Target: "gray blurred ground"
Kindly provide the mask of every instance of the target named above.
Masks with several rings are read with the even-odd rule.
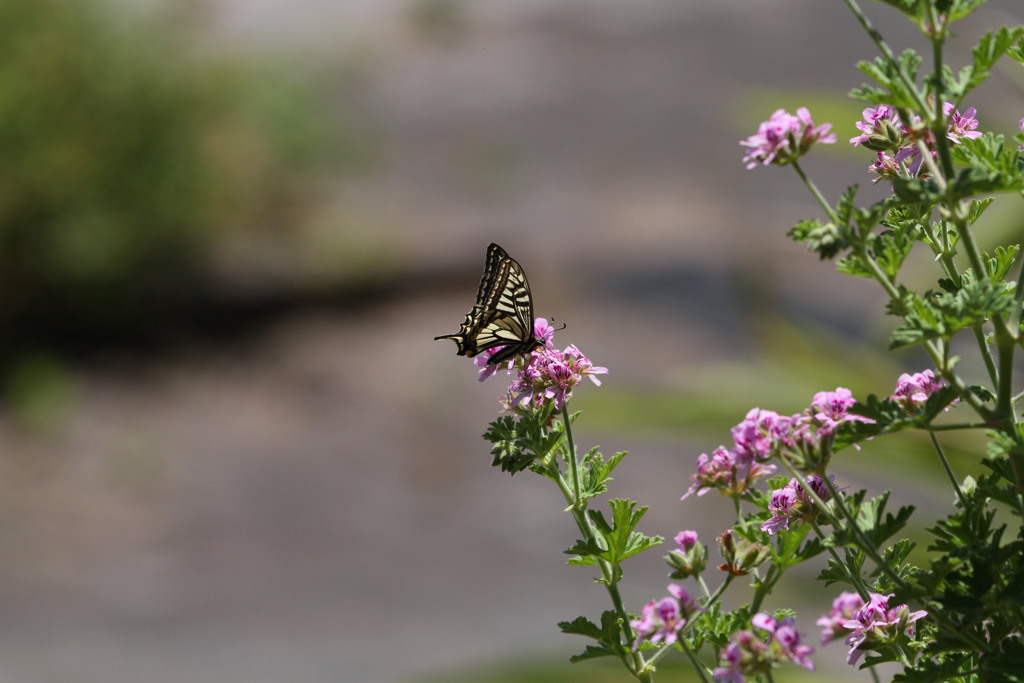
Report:
[[[346,210],[366,218],[365,238],[386,244],[403,270],[465,273],[465,288],[430,288],[351,313],[301,313],[228,348],[205,343],[147,363],[114,358],[76,374],[69,412],[42,432],[28,432],[6,417],[1,425],[0,681],[15,683],[265,683],[406,682],[520,654],[567,657],[583,644],[557,633],[555,621],[603,611],[606,601],[581,568],[565,568],[562,552],[576,537],[553,486],[493,471],[480,434],[496,411],[501,378],[478,385],[473,367],[432,336],[454,330],[472,301],[485,244],[496,240],[522,262],[530,274],[539,312],[570,324],[559,336],[610,369],[607,387],[672,390],[694,373],[747,356],[758,343],[739,316],[739,297],[761,292],[832,325],[878,325],[877,296],[868,283],[845,281],[783,239],[793,221],[817,213],[790,172],[742,169],[738,141],[771,112],[773,90],[839,97],[861,80],[851,64],[873,53],[839,1],[687,2],[672,0],[467,2],[463,23],[432,37],[411,29],[406,1],[221,0],[209,10],[212,35],[261,51],[304,51],[318,60],[359,53],[371,64],[358,104],[374,122],[386,150],[375,172],[338,188]],[[653,505],[643,530],[670,536],[681,528],[696,527],[709,539],[719,530],[698,505],[677,503],[697,454],[719,443],[621,436],[585,423],[578,434],[584,444],[631,451],[614,491]],[[1011,132],[1023,106],[1012,76],[974,102],[985,124]],[[859,177],[865,159],[825,152],[807,163],[829,196]],[[626,602],[634,611],[665,587],[661,557],[651,553],[627,579]],[[1024,14],[1018,2],[991,2],[987,21]],[[972,38],[984,18],[961,29]]]

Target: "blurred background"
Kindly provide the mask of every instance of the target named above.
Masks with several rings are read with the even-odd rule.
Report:
[[[455,331],[474,299],[488,241],[504,245],[530,275],[538,313],[568,324],[555,343],[573,343],[610,372],[601,388],[582,387],[574,401],[580,446],[629,451],[611,493],[653,506],[641,530],[668,537],[692,527],[709,543],[729,519],[729,501],[713,496],[679,502],[698,454],[729,440],[728,428],[754,406],[795,413],[819,390],[847,385],[860,395],[891,392],[898,372],[926,367],[919,355],[884,351],[890,322],[872,283],[841,276],[784,238],[793,222],[820,213],[790,169],[744,169],[738,144],[778,107],[810,106],[817,122],[833,121],[840,144],[818,148],[804,164],[828,198],[859,182],[865,199],[883,196],[865,171],[871,159],[847,144],[863,106],[844,97],[861,79],[853,64],[874,57],[871,44],[839,1],[517,0],[3,0],[0,14],[0,681],[16,683],[262,683],[624,680],[620,669],[566,661],[586,643],[559,633],[555,622],[604,611],[608,600],[585,569],[563,565],[576,534],[555,486],[494,471],[481,433],[497,412],[504,376],[478,384],[475,367],[433,336]],[[940,470],[912,434],[841,454],[834,467],[844,486],[898,489],[899,502],[918,505],[920,528],[951,505]],[[983,129],[1012,134],[1024,110],[1024,73],[1006,61],[971,99]],[[798,605],[800,628],[816,643],[814,621],[835,594],[816,584],[812,567],[785,585],[767,607]],[[960,28],[948,51],[958,69],[980,32],[1024,20],[1018,0],[993,0]],[[651,552],[629,566],[623,596],[632,612],[665,591],[664,553]],[[995,204],[982,224],[986,240],[1020,239],[1022,216],[1011,200]],[[895,49],[923,46],[911,26],[883,5],[866,7]],[[841,643],[821,650],[815,661],[833,677],[848,676]],[[974,468],[978,444],[963,436],[950,444],[963,474]],[[929,257],[919,254],[906,275],[929,283]]]

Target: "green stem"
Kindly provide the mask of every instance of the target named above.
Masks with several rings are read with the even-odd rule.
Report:
[[[689,659],[694,670],[700,678],[703,683],[710,683],[710,679],[707,677],[706,672],[707,667],[700,661],[695,652],[687,645],[685,641],[681,640],[680,644],[684,652]]]
[[[928,430],[934,432],[952,431],[963,430],[970,430],[988,427],[988,423],[978,422],[973,423],[962,423],[939,425],[932,425],[928,427]]]
[[[905,583],[883,559],[878,549],[864,533],[853,516],[842,497],[827,476],[822,476],[822,480],[829,490],[836,507],[839,511],[856,540],[856,544],[875,564],[878,569],[889,577],[896,586],[905,587]],[[818,507],[819,511],[825,515],[833,525],[838,527],[840,520],[833,515],[826,504],[808,484],[803,475],[784,457],[780,459],[793,476]]]
[[[736,577],[734,574],[728,573],[723,581],[713,595],[712,594],[702,606],[702,610],[699,612],[680,629],[680,637],[705,615],[709,608],[716,603],[729,585]],[[656,653],[655,657],[659,656]]]
[[[826,214],[833,223],[837,223],[838,219],[832,208],[814,183],[804,172],[798,161],[794,160],[792,165],[802,180]]]
[[[857,591],[861,598],[867,603],[870,599],[870,591],[861,578],[852,572],[843,559],[841,559],[836,551],[835,547],[826,543],[827,537],[816,522],[812,520],[810,523],[817,536],[822,540],[823,545],[833,558],[838,566],[845,572],[850,583]]]
[[[998,422],[997,427],[1009,435],[1016,437],[1012,427],[1016,420],[1013,412],[1012,397],[1012,387],[1013,359],[1017,338],[1009,328],[1001,313],[993,313],[991,320],[993,326],[998,360],[997,404],[994,413],[988,416]],[[980,249],[970,229],[962,204],[956,203],[947,209],[956,228],[969,262],[978,281],[988,277],[988,272]],[[1018,479],[1018,485],[1023,482]]]
[[[944,33],[937,32],[931,37],[933,58],[934,108],[931,118],[932,123],[931,128],[935,141],[937,153],[942,166],[942,175],[935,175],[936,179],[941,177],[943,181],[940,186],[944,191],[946,187],[946,179],[953,177],[955,173],[946,133],[947,123],[943,108],[945,100],[946,86],[943,79],[944,67],[943,49],[944,45]],[[938,21],[938,17],[932,12],[931,20],[934,26]]]
[[[857,547],[872,559],[879,571],[883,572],[897,587],[906,588],[906,583],[883,560],[877,548],[864,533],[837,490],[827,477],[822,477],[837,507],[840,511],[855,539]],[[939,610],[930,610],[929,614],[946,632],[979,652],[987,651],[988,646],[956,626]],[[785,458],[780,459],[798,481],[822,512],[832,520],[836,519],[828,510],[822,500],[808,485],[800,473],[787,462]],[[836,520],[832,524],[839,524]]]
[[[1014,294],[1015,302],[1010,318],[1009,322],[1011,329],[1017,332],[1020,327],[1022,311],[1024,308],[1024,265],[1023,263],[1019,271]]]
[[[566,458],[571,464],[573,487],[573,495],[572,504],[574,508],[581,508],[584,504],[581,495],[579,483],[579,477],[577,455],[573,437],[570,417],[568,411],[567,403],[563,403],[561,411],[563,423],[568,444],[568,453]]]
[[[758,581],[754,596],[750,606],[751,612],[756,613],[760,611],[761,605],[774,586],[782,576],[783,572],[775,565],[770,565],[764,581]]]
[[[991,383],[994,387],[998,382],[998,372],[989,346],[985,338],[985,333],[982,324],[977,324],[972,326],[972,330],[975,337],[975,341],[981,353]]]
[[[586,511],[586,502],[581,496],[579,480],[579,468],[567,404],[563,404],[561,412],[566,435],[567,461],[572,472],[572,488],[568,485],[560,474],[555,478],[569,505],[569,509],[585,541],[596,542],[596,535]],[[597,559],[597,565],[601,572],[604,585],[611,599],[615,612],[619,618],[626,641],[625,648],[629,654],[624,656],[624,662],[637,680],[647,683],[653,680],[651,672],[647,670],[645,662],[640,653],[632,651],[634,640],[633,630],[629,625],[629,619],[619,592],[614,568],[605,560]],[[552,467],[558,467],[553,462]]]
[[[701,588],[705,598],[710,599],[710,592],[704,580],[702,575],[698,574],[695,578]]]
[[[927,110],[926,102],[918,89],[901,67],[899,62],[880,34],[872,25],[869,19],[863,13],[854,0],[845,0],[848,7],[876,45],[885,58],[895,67],[900,79],[909,93],[913,96],[919,108],[923,111]]]
[[[952,468],[944,451],[933,430],[929,430],[929,436],[942,464],[945,471],[954,489],[962,507],[966,508],[966,501],[958,480],[953,472]]]

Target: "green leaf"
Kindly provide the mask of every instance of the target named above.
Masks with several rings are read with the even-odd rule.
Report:
[[[607,520],[602,512],[588,509],[587,513],[592,523],[597,539],[589,541],[580,541],[565,552],[580,555],[568,562],[573,565],[591,565],[602,559],[610,565],[612,573],[609,583],[617,583],[622,576],[621,564],[624,560],[648,549],[659,545],[665,540],[661,536],[648,537],[634,529],[646,513],[647,507],[637,508],[637,502],[622,499],[613,499],[609,501],[612,512],[611,521]],[[596,579],[602,583],[606,583],[606,578]]]
[[[963,168],[959,175],[951,182],[946,195],[947,199],[959,199],[971,197],[975,195],[999,192],[1018,192],[1024,189],[1024,175],[1019,163],[1020,158],[1015,145],[1007,145],[1004,136],[988,132],[975,139],[962,139],[959,144],[950,146],[954,161]]]
[[[917,544],[908,539],[901,539],[884,550],[882,556],[888,565],[894,567],[901,565],[916,546]]]
[[[609,610],[602,613],[600,627],[582,616],[570,622],[561,622],[557,624],[563,633],[583,636],[597,641],[598,645],[587,645],[584,651],[570,658],[573,663],[590,659],[609,656],[620,656],[625,652],[625,648],[622,644],[622,629],[620,619],[615,612]]]
[[[562,633],[585,636],[597,640],[601,640],[603,636],[602,629],[582,615],[570,622],[559,622],[558,625]]]
[[[876,104],[888,104],[898,108],[915,108],[916,100],[904,84],[901,73],[905,75],[907,82],[914,83],[917,78],[917,72],[922,60],[913,50],[907,50],[897,58],[896,65],[883,57],[878,57],[872,62],[863,61],[856,64],[859,70],[878,84],[880,88],[866,84],[851,91],[849,95],[853,98]]]
[[[618,656],[616,652],[607,646],[602,644],[597,646],[588,644],[582,653],[571,656],[569,661],[574,664],[583,661],[605,657]]]
[[[516,417],[505,415],[490,423],[488,428],[483,435],[484,439],[492,444],[492,466],[497,466],[513,475],[527,468],[550,478],[545,468],[539,467],[537,461],[547,460],[552,452],[564,439],[564,425],[559,421],[548,427],[553,407],[540,410],[530,410],[517,413]]]
[[[996,32],[991,32],[984,34],[972,51],[972,64],[964,68],[957,79],[951,81],[947,79],[949,96],[958,102],[968,93],[987,79],[990,75],[992,68],[999,59],[1013,49],[1019,47],[1024,31],[1022,27],[1002,27]]]
[[[845,548],[844,563],[839,563],[833,558],[828,558],[828,565],[817,575],[817,580],[822,582],[827,586],[837,583],[852,585],[849,579],[850,572],[859,576],[865,557],[861,551],[855,549]]]
[[[607,491],[607,483],[612,481],[611,473],[628,453],[619,451],[606,462],[597,447],[593,447],[581,460],[580,467],[581,498],[588,499],[602,494]]]
[[[901,506],[895,515],[885,511],[890,492],[886,491],[858,507],[857,525],[865,536],[870,539],[875,546],[880,546],[905,526],[915,509],[914,506]]]
[[[987,252],[983,254],[985,260],[987,273],[992,282],[1001,282],[1008,276],[1015,262],[1020,249],[1020,245],[1015,245],[1000,246],[996,247],[994,256],[990,256]]]
[[[830,260],[849,247],[843,228],[831,223],[823,223],[816,219],[808,219],[798,223],[789,231],[788,236],[796,242],[805,244],[808,250],[817,254],[821,260]]]

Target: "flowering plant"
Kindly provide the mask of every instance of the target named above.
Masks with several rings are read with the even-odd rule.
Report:
[[[891,347],[921,347],[935,368],[901,375],[886,397],[855,397],[846,387],[817,393],[804,410],[791,416],[755,407],[731,431],[731,444],[698,456],[683,498],[717,492],[731,501],[737,521],[718,535],[718,586],[708,586],[709,550],[693,530],[679,531],[666,558],[671,579],[696,583],[692,589],[676,583],[633,613],[624,604],[619,589],[625,560],[664,542],[636,530],[647,509],[630,500],[610,499],[607,512],[590,507],[626,454],[605,458],[596,447],[582,453],[576,448],[569,402],[583,379],[606,373],[574,346],[556,350],[550,325],[537,319],[534,331],[541,347],[500,367],[480,358],[482,380],[504,368],[517,374],[500,400],[505,412],[486,431],[496,466],[512,474],[528,470],[557,483],[580,534],[568,564],[594,568],[612,604],[597,620],[581,617],[560,624],[562,631],[592,640],[572,661],[614,656],[639,681],[653,681],[658,662],[670,652],[682,652],[702,681],[772,680],[775,668],[794,665],[813,671],[812,652],[791,609],[765,610],[764,602],[790,569],[805,562],[820,562],[819,581],[845,587],[819,620],[822,645],[842,638],[848,649],[847,662],[878,675],[875,665],[892,661],[902,668],[898,681],[1023,681],[1024,673],[1024,426],[1015,415],[1014,357],[1024,342],[1024,276],[1017,243],[981,250],[975,224],[996,195],[1024,192],[1024,149],[981,127],[975,109],[961,104],[1004,55],[1024,65],[1024,28],[1002,28],[981,37],[969,63],[956,74],[944,63],[943,48],[954,23],[981,5],[980,0],[884,0],[914,21],[932,45],[933,71],[920,76],[921,58],[910,50],[897,57],[853,0],[844,0],[882,55],[858,66],[873,82],[850,93],[869,104],[849,143],[872,154],[868,170],[875,183],[888,183],[892,194],[872,205],[858,206],[853,186],[832,205],[805,174],[799,160],[817,145],[837,142],[830,124],[816,125],[805,107],[793,115],[780,109],[744,142],[746,167],[792,166],[819,204],[825,217],[801,221],[788,234],[823,259],[835,259],[840,273],[874,279],[888,296],[888,313],[897,319]],[[889,511],[889,493],[852,490],[833,461],[865,441],[910,428],[926,432],[954,493],[952,509],[929,528],[930,542],[923,552],[900,534],[914,511],[912,505]],[[983,430],[988,440],[988,450],[973,473],[957,476],[940,438],[949,430]],[[917,244],[930,250],[940,271],[935,288],[920,293],[898,278],[904,261]],[[980,359],[981,377],[968,379],[951,347],[965,336]],[[738,578],[753,590],[749,602],[727,611],[721,597]]]

